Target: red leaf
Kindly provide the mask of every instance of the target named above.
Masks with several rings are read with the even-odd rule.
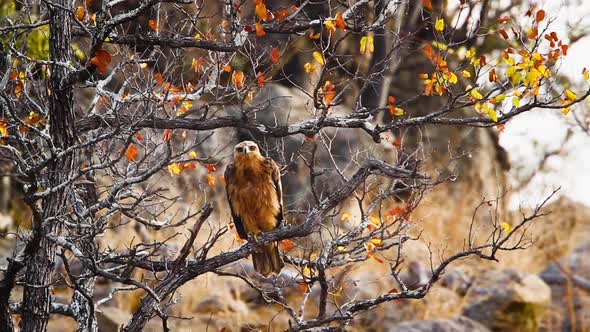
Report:
[[[171,136],[172,132],[172,130],[170,129],[165,129],[163,133],[163,140],[166,141],[170,141]]]
[[[99,49],[95,51],[94,55],[95,56],[90,59],[91,64],[95,65],[95,66],[99,72],[104,73],[108,70],[108,66],[112,60],[111,56],[107,51],[102,49]]]
[[[294,244],[292,240],[288,239],[283,239],[285,240],[281,240],[279,244],[280,244],[281,248],[283,251],[287,251],[291,250],[294,246]]]
[[[545,11],[542,9],[540,9],[536,14],[536,19],[535,17],[536,22],[542,22],[545,17]]]

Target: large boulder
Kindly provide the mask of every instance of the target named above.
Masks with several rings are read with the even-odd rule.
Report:
[[[484,273],[474,280],[466,295],[463,310],[463,315],[479,322],[494,331],[537,331],[540,325],[542,317],[551,300],[551,291],[548,285],[536,275],[518,272],[513,270],[503,270]]]
[[[462,316],[452,319],[442,319],[424,320],[412,321],[399,324],[387,330],[389,332],[491,332],[488,328],[474,320]]]
[[[540,277],[551,287],[552,297],[551,312],[553,313],[546,321],[543,330],[550,331],[586,331],[590,330],[590,259],[588,258],[590,254],[590,242],[585,242],[577,247],[569,254],[558,261],[552,262],[540,273]]]

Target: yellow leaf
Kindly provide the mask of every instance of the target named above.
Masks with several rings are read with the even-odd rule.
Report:
[[[503,101],[506,97],[506,94],[499,94],[501,95],[497,95],[495,98],[498,103]]]
[[[337,247],[338,251],[343,251],[345,248],[345,246],[339,246]]]
[[[0,136],[9,136],[9,134],[7,130],[6,125],[4,122],[0,122]]]
[[[401,116],[405,114],[405,112],[402,108],[396,107],[394,109],[394,115],[399,116]]]
[[[376,226],[380,226],[381,224],[380,219],[375,216],[370,216],[369,219],[372,224]]]
[[[510,233],[511,232],[511,228],[510,224],[506,222],[502,222],[500,225],[506,233]]]
[[[374,52],[374,37],[372,36],[368,36],[367,40],[367,44],[369,49],[369,52],[372,53]]]
[[[190,158],[192,159],[196,159],[198,156],[197,152],[193,150],[191,150],[190,152],[189,150],[189,154],[188,152]]]
[[[326,64],[325,63],[322,53],[319,51],[314,51],[313,54],[312,54],[315,60],[322,65]]]
[[[364,54],[366,50],[367,40],[368,39],[367,36],[363,36],[360,41],[360,47],[359,49],[361,54]]]
[[[471,77],[471,73],[469,71],[465,70],[463,70],[462,73],[463,76],[467,78],[470,78]]]
[[[490,108],[487,109],[487,113],[490,118],[495,122],[499,121],[498,120],[497,115],[496,110],[490,107]]]
[[[571,101],[576,100],[577,96],[574,92],[568,89],[567,88],[564,92],[566,96],[567,99]]]
[[[178,175],[181,173],[182,169],[180,164],[176,162],[175,162],[168,165],[168,169],[171,175]]]
[[[325,22],[324,20],[324,25],[330,34],[331,33],[336,31],[336,29],[335,22],[332,20],[326,20]]]
[[[382,243],[382,239],[376,238],[371,238],[370,241],[372,243],[376,246],[380,246]]]
[[[520,101],[519,97],[515,96],[512,98],[512,102],[515,107],[519,107],[520,105]]]
[[[450,83],[455,84],[458,82],[458,78],[456,74],[451,72],[449,75],[448,80]]]
[[[308,62],[304,64],[304,69],[306,73],[310,73],[314,71],[315,71],[316,67],[312,64]]]
[[[348,220],[351,216],[351,214],[347,212],[346,212],[344,213],[343,213],[341,217],[341,221],[343,221]]]
[[[442,32],[444,30],[445,24],[444,19],[441,18],[436,21],[435,28],[436,30]]]
[[[475,88],[471,90],[471,94],[474,98],[479,99],[483,99],[483,97],[481,93]]]

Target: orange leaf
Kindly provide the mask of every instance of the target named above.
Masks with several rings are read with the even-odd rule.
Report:
[[[280,244],[280,246],[283,251],[287,251],[291,250],[294,246],[294,244],[292,240],[288,239],[283,239],[285,240],[281,240],[279,244]]]
[[[85,10],[83,6],[78,6],[75,13],[76,18],[81,21],[82,20],[84,19],[85,14]]]
[[[182,168],[185,169],[195,169],[196,167],[195,163],[193,162],[185,162],[182,164]]]
[[[535,20],[537,21],[535,22],[542,22],[545,17],[545,11],[542,9],[540,9],[536,14]]]
[[[206,164],[206,168],[211,172],[215,172],[217,171],[217,167],[215,165],[211,164]]]
[[[324,104],[327,106],[331,104],[336,95],[336,93],[334,89],[334,85],[329,81],[326,81],[324,85],[321,89],[324,95],[323,98]]]
[[[537,37],[538,33],[538,29],[535,25],[535,27],[532,27],[530,31],[527,35],[528,38],[531,39],[535,39]]]
[[[274,16],[275,16],[277,20],[282,21],[284,20],[289,13],[289,9],[281,9],[274,12]]]
[[[224,67],[223,65],[223,70],[227,72],[231,72],[232,70],[232,69],[231,65],[227,64]]]
[[[155,79],[157,84],[159,85],[163,85],[164,81],[163,75],[161,73],[157,73],[154,75],[154,79]]]
[[[279,61],[280,55],[280,51],[276,48],[272,48],[270,54],[270,58],[273,63],[277,63]]]
[[[232,74],[232,81],[236,88],[237,89],[239,90],[243,88],[245,79],[244,74],[242,71],[234,71]]]
[[[165,129],[163,133],[163,140],[166,141],[170,141],[171,137],[172,131],[171,129]]]
[[[389,97],[388,95],[388,103],[391,104],[395,104],[396,100],[396,98],[395,97],[390,95]]]
[[[567,53],[569,46],[564,44],[564,45],[561,46],[561,49],[564,56],[568,55],[567,54]]]
[[[137,140],[139,141],[143,141],[144,139],[140,132],[137,132],[134,134]]]
[[[336,27],[344,30],[346,26],[345,22],[341,14],[339,13],[338,12],[335,16],[335,25]]]
[[[503,29],[500,29],[499,32],[502,36],[505,39],[509,39],[508,33]]]
[[[264,84],[265,79],[266,79],[263,73],[262,72],[258,72],[257,75],[257,82],[258,86],[262,88]]]
[[[255,23],[256,35],[259,37],[261,37],[265,35],[266,34],[263,27],[262,23],[258,22]]]
[[[433,8],[432,1],[430,0],[423,0],[423,4],[424,8],[426,8],[430,10],[434,9]]]
[[[385,262],[381,259],[377,257],[376,257],[375,253],[371,252],[370,252],[366,255],[369,257],[370,257],[378,262],[382,264],[383,263]]]
[[[108,70],[108,66],[112,60],[111,56],[107,51],[102,49],[99,49],[95,51],[94,55],[95,56],[90,59],[91,64],[95,65],[98,71],[102,73],[104,73]]]
[[[154,19],[150,19],[148,22],[148,26],[153,30],[158,31],[159,29],[158,22]]]
[[[499,24],[502,24],[508,21],[511,18],[508,16],[501,16],[503,17],[499,17],[497,21],[498,21]]]
[[[261,19],[265,21],[268,19],[268,11],[265,4],[261,1],[257,3],[255,7],[255,14]]]
[[[136,159],[138,153],[138,149],[134,144],[130,144],[127,149],[125,153],[125,157],[126,157],[128,161],[132,161]]]
[[[208,173],[207,176],[208,185],[211,186],[215,186],[216,182],[216,180],[214,176],[212,174]]]
[[[492,82],[496,82],[498,80],[498,76],[495,70],[495,68],[492,68],[489,72],[488,77],[489,75],[489,81]]]

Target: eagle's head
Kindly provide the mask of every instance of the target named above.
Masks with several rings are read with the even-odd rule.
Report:
[[[243,141],[236,145],[234,149],[234,160],[238,161],[243,160],[253,159],[257,159],[262,157],[258,146],[255,142],[251,141]]]

